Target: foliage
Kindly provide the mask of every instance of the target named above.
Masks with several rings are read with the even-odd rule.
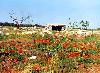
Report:
[[[87,30],[88,25],[89,27],[89,22],[87,21],[83,21],[83,20],[79,23],[82,25],[83,29]]]

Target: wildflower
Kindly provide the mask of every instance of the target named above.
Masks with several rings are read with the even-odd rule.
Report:
[[[71,44],[68,42],[64,42],[66,43],[62,43],[62,47],[64,48],[68,46],[69,45]]]
[[[14,53],[15,51],[16,50],[11,50],[11,53]]]
[[[38,64],[34,64],[33,69],[36,70],[40,70],[40,66]]]
[[[17,43],[15,46],[16,50],[17,49],[21,48]]]
[[[87,59],[91,57],[88,55],[83,55],[83,58]]]
[[[62,47],[66,47],[66,43],[62,43]]]
[[[92,44],[89,44],[88,47],[92,49],[96,49],[96,46]]]
[[[82,46],[82,47],[86,45],[82,42],[80,42],[80,46]]]
[[[0,63],[3,65],[6,63],[3,61]]]
[[[18,49],[18,53],[21,54],[23,53],[23,50],[22,49]]]
[[[49,40],[45,39],[43,39],[42,42],[43,43],[49,44],[50,43]]]
[[[16,63],[17,61],[16,57],[15,59],[12,61]]]
[[[79,45],[75,42],[74,44],[73,42],[73,48],[77,48],[78,46]]]
[[[67,58],[74,58],[80,56],[80,53],[76,52],[74,53],[72,53],[67,56]]]

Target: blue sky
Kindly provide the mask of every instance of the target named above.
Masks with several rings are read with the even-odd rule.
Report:
[[[24,17],[30,15],[31,17],[32,20],[33,18],[34,23],[46,24],[51,23],[61,23],[66,24],[68,20],[69,16],[70,17],[72,21],[79,21],[83,19],[84,20],[88,20],[90,23],[90,28],[95,28],[100,27],[100,0],[0,0],[0,22],[5,22],[5,21],[9,22],[13,22],[12,21],[9,16],[9,12],[11,12],[11,10],[15,10],[14,11],[16,15],[15,15],[19,20],[22,16]],[[26,21],[29,22],[31,21]]]

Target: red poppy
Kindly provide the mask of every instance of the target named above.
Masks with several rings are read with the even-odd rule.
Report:
[[[3,65],[6,63],[3,61],[0,63]]]
[[[23,50],[22,49],[18,49],[18,53],[21,54],[23,53]]]
[[[80,46],[83,46],[81,47],[85,46],[85,43],[84,42],[80,42]]]
[[[68,46],[70,43],[68,42],[64,43],[62,43],[62,47],[64,48]]]
[[[36,43],[41,43],[43,41],[41,40],[36,40]]]
[[[80,53],[76,52],[74,53],[72,53],[67,56],[67,58],[74,58],[80,56]]]
[[[90,55],[91,58],[96,59],[99,57],[96,55]]]
[[[15,51],[16,50],[11,50],[11,53],[14,53]]]
[[[34,46],[34,45],[30,47],[32,48],[36,47]]]
[[[91,45],[90,43],[89,48],[94,49],[96,49],[96,46],[92,44]]]
[[[48,41],[47,39],[46,44],[50,44],[49,39]]]
[[[62,47],[66,47],[66,43],[62,43]]]
[[[45,39],[43,39],[41,43],[43,43],[50,44],[49,40]]]
[[[34,64],[33,69],[36,70],[40,70],[40,66],[38,64]]]
[[[83,55],[83,58],[87,59],[91,57],[88,55]]]
[[[15,46],[16,49],[20,49],[21,48],[17,43]]]
[[[73,48],[77,48],[78,46],[79,45],[75,42],[74,44],[73,42]]]
[[[15,58],[14,60],[13,58],[13,62],[17,63],[15,62],[19,61]]]

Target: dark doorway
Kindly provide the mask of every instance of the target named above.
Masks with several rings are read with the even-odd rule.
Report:
[[[52,30],[59,31],[61,31],[63,26],[52,26]]]

